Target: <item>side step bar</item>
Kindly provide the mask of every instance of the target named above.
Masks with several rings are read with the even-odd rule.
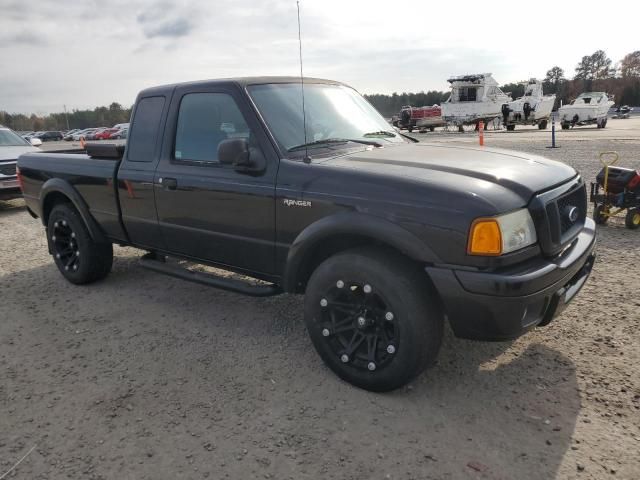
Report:
[[[258,285],[252,285],[238,280],[225,278],[211,274],[200,272],[195,272],[179,266],[166,263],[163,259],[159,259],[152,254],[143,256],[140,260],[140,265],[144,268],[173,277],[192,282],[216,288],[256,297],[264,297],[277,295],[283,293],[282,288],[276,284]]]

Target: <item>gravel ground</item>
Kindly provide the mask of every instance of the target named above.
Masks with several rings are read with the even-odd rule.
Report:
[[[26,479],[197,479],[201,478],[350,479],[640,479],[640,306],[638,268],[640,232],[627,230],[620,219],[599,230],[598,260],[589,282],[571,306],[548,327],[540,328],[511,343],[481,343],[458,340],[447,334],[438,364],[406,388],[389,394],[371,394],[341,382],[322,365],[303,328],[301,299],[291,295],[255,300],[154,274],[136,266],[139,251],[117,247],[113,272],[104,282],[81,288],[64,282],[47,254],[43,230],[18,201],[0,203],[0,477],[27,453],[25,460],[7,477]],[[487,144],[545,155],[577,167],[589,181],[599,169],[596,152],[615,149],[621,153],[620,165],[640,168],[640,119],[610,122],[606,131],[585,128],[559,133],[560,150],[548,150],[549,133],[523,128],[511,133],[487,132]],[[420,139],[474,144],[474,134],[425,134]]]

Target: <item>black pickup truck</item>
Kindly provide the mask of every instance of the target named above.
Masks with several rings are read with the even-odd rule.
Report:
[[[327,365],[344,379],[362,388],[378,391],[394,389],[408,382],[436,359],[446,320],[458,337],[499,341],[516,337],[535,326],[548,324],[578,292],[587,278],[594,262],[595,224],[587,215],[585,183],[573,168],[540,157],[492,149],[421,144],[399,134],[354,90],[343,84],[328,80],[265,77],[194,82],[146,89],[137,96],[127,145],[89,145],[86,152],[24,154],[18,159],[18,174],[30,215],[43,219],[51,255],[64,278],[79,285],[105,278],[112,266],[112,243],[133,246],[148,252],[140,260],[145,267],[184,279],[252,295],[305,294],[304,316],[313,344]],[[187,268],[194,263],[218,267],[241,275],[219,276]]]

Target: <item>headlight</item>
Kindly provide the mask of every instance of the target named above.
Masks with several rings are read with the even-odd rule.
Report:
[[[537,241],[536,231],[531,217],[527,209],[522,209],[511,213],[494,217],[476,219],[472,224],[469,235],[468,248],[468,253],[474,255],[495,256],[511,252],[533,244]]]

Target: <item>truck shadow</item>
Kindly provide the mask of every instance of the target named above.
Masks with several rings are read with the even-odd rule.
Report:
[[[176,463],[187,463],[174,449],[196,452],[188,462],[203,471],[223,459],[220,476],[248,477],[240,462],[233,460],[243,448],[256,458],[259,471],[280,478],[297,474],[301,458],[308,478],[325,477],[328,464],[338,469],[341,478],[384,478],[433,478],[554,479],[570,445],[580,405],[574,364],[560,352],[525,337],[515,342],[483,343],[460,340],[447,333],[438,363],[405,389],[379,395],[354,388],[338,379],[320,362],[303,327],[301,298],[287,295],[262,299],[249,298],[168,278],[136,267],[137,257],[118,251],[112,274],[104,281],[83,288],[66,283],[51,263],[0,277],[3,287],[2,370],[16,364],[16,375],[8,380],[7,391],[20,400],[44,374],[58,400],[42,395],[20,405],[7,401],[14,414],[4,421],[8,439],[42,434],[24,419],[54,416],[62,431],[72,424],[79,440],[59,443],[60,431],[51,430],[38,447],[65,458],[104,454],[82,438],[100,438],[118,445],[119,472],[132,478],[174,476]],[[138,416],[146,435],[126,437]],[[107,474],[117,467],[96,461],[95,472]],[[143,467],[138,459],[152,456],[157,463]],[[44,461],[33,473],[53,472]],[[214,452],[201,447],[207,440],[216,446]]]

